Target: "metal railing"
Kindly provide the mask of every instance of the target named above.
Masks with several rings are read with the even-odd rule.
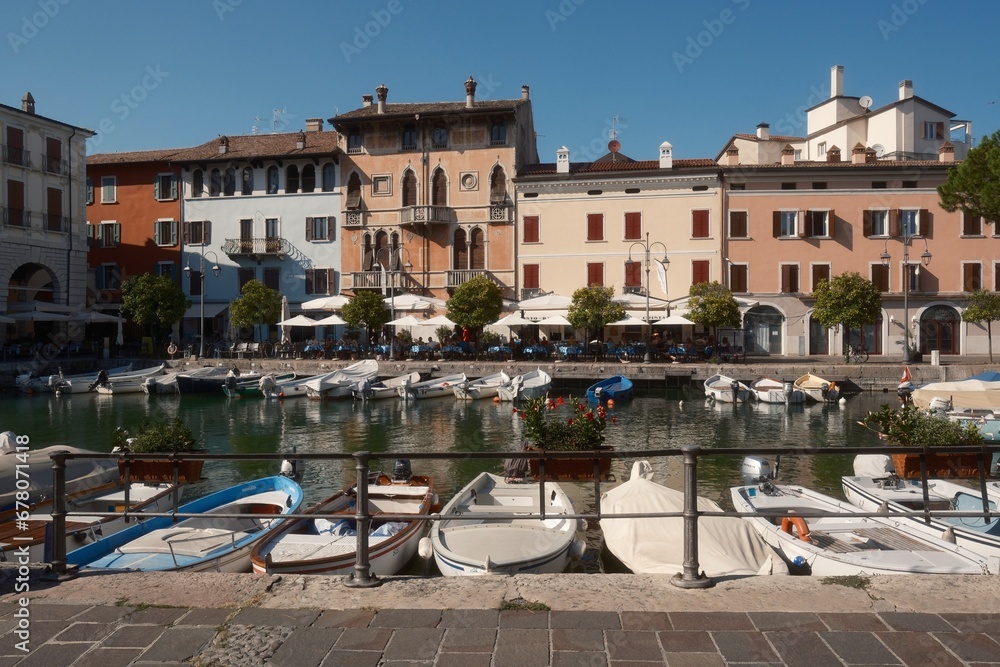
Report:
[[[491,518],[503,520],[546,519],[547,462],[563,459],[589,459],[593,461],[593,476],[586,481],[593,483],[594,509],[592,513],[559,514],[560,518],[592,521],[658,517],[683,519],[684,557],[682,571],[671,578],[671,583],[682,588],[706,588],[715,584],[700,571],[698,552],[698,521],[700,517],[744,517],[759,516],[774,519],[788,515],[784,510],[762,511],[755,514],[728,511],[708,512],[697,509],[698,489],[697,465],[700,457],[729,457],[740,459],[750,454],[769,457],[792,456],[846,456],[901,453],[919,454],[924,509],[891,513],[897,517],[916,517],[928,522],[935,517],[990,519],[1000,517],[1000,512],[990,508],[986,482],[993,454],[1000,451],[1000,445],[984,444],[978,446],[918,447],[833,447],[719,448],[703,449],[697,445],[651,450],[617,450],[563,451],[527,450],[516,452],[435,452],[377,453],[365,451],[334,454],[209,454],[202,453],[148,454],[104,454],[53,452],[53,509],[51,513],[54,539],[51,566],[56,575],[63,577],[68,575],[66,555],[67,517],[83,516],[124,517],[126,522],[133,518],[169,517],[175,520],[203,516],[199,513],[130,511],[130,488],[126,485],[121,512],[71,512],[67,510],[65,470],[67,461],[75,459],[115,459],[123,462],[123,478],[128,478],[131,461],[168,459],[173,463],[174,508],[179,501],[179,465],[188,460],[260,461],[280,461],[290,458],[301,461],[355,460],[357,486],[356,514],[358,544],[353,574],[345,578],[345,585],[360,587],[378,586],[382,583],[370,572],[369,551],[369,529],[373,516],[369,511],[367,497],[372,461],[393,461],[400,458],[415,460],[526,459],[538,461],[540,514],[491,513]],[[684,470],[684,506],[682,512],[628,513],[603,514],[601,506],[601,463],[602,459],[639,460],[681,457]],[[984,503],[981,511],[932,511],[929,497],[927,455],[971,453],[977,455],[979,489]],[[393,521],[477,520],[476,515],[406,514],[379,513],[379,520]],[[213,513],[213,518],[250,518],[275,519],[275,514]],[[281,519],[312,518],[338,518],[336,514],[298,512],[280,515]],[[842,514],[818,511],[802,511],[795,514],[804,518],[838,517]],[[851,516],[862,517],[886,516],[882,509],[873,512],[857,511]]]
[[[262,238],[234,238],[226,239],[222,247],[222,252],[230,256],[249,255],[273,255],[280,256],[289,254],[290,246],[289,242],[281,237],[264,237]]]

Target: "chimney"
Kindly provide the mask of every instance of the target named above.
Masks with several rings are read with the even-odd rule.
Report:
[[[841,150],[835,144],[828,149],[827,154],[827,162],[833,163],[837,163],[841,162]]]
[[[843,82],[844,66],[840,65],[836,65],[831,68],[831,98],[834,98],[843,96]]]
[[[672,169],[672,144],[666,141],[665,141],[659,145],[659,167],[662,169]]]
[[[913,85],[911,80],[902,80],[899,85],[899,100],[903,100],[908,99],[913,97]]]
[[[557,173],[568,174],[570,165],[570,153],[569,149],[564,146],[557,150],[557,160],[556,165]]]
[[[384,84],[380,84],[380,86],[376,88],[376,92],[378,103],[377,114],[385,114],[385,106],[388,92],[388,88]]]
[[[731,165],[739,165],[739,149],[734,145],[730,145],[726,150],[726,164]]]
[[[523,102],[529,100],[529,96],[530,90],[528,85],[522,85],[521,90],[521,98]]]
[[[296,150],[304,150],[306,142],[306,137],[304,132],[300,131],[297,136],[296,143]]]
[[[465,106],[470,109],[474,107],[475,95],[477,84],[471,75],[465,83],[466,97],[466,102]]]
[[[22,98],[22,111],[32,115],[36,114],[35,113],[35,102],[33,97],[30,92],[26,92]]]
[[[305,122],[305,132],[323,132],[323,118],[308,118]]]
[[[362,97],[362,107],[368,107],[372,106],[373,99],[373,95],[369,94],[363,94]]]
[[[939,162],[945,162],[950,163],[955,161],[954,146],[950,141],[944,141],[940,147],[938,156]]]
[[[878,154],[873,148],[869,147],[865,149],[865,163],[878,163]]]
[[[795,152],[794,148],[790,144],[786,144],[781,153],[781,165],[793,165],[795,160],[794,158]]]
[[[229,141],[227,137],[223,135],[219,137],[218,144],[218,154],[224,154],[228,153],[229,147]]]
[[[851,164],[864,164],[866,161],[866,150],[864,145],[859,142],[852,148]]]
[[[769,124],[763,122],[758,124],[756,128],[756,135],[758,139],[765,140],[769,140]]]

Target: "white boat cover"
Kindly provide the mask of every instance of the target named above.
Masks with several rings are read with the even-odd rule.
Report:
[[[698,565],[708,577],[768,574],[788,574],[787,566],[748,522],[736,517],[701,517],[698,522]],[[684,557],[683,518],[651,517],[652,518],[605,519],[601,521],[606,545],[616,557],[637,574],[673,574],[682,572]],[[633,466],[629,480],[604,494],[601,503],[602,512],[606,514],[683,512],[684,494],[652,481],[652,469],[647,461],[636,461]],[[699,511],[723,511],[719,504],[700,496],[697,501]]]
[[[853,465],[854,475],[858,477],[873,478],[881,478],[886,476],[891,473],[895,473],[895,466],[891,458],[885,455],[857,455],[854,460]]]
[[[929,383],[914,389],[911,396],[914,405],[923,409],[931,408],[931,401],[936,398],[949,401],[953,409],[987,409],[1000,408],[1000,374],[994,371],[989,371],[958,381]]]

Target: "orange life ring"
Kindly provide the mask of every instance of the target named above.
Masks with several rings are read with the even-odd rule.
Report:
[[[172,342],[168,345],[167,350],[168,354],[172,356],[176,354],[178,350],[177,345]]]
[[[794,525],[799,539],[803,541],[810,541],[809,528],[804,518],[796,516],[787,516],[782,518],[781,529],[788,534],[793,534],[792,528]]]

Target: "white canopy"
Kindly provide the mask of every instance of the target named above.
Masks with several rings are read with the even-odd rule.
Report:
[[[646,306],[646,296],[633,293],[628,293],[613,297],[612,301],[624,304],[627,309],[644,309]],[[650,310],[665,310],[668,305],[668,301],[654,297],[649,297],[649,306]]]
[[[284,327],[289,327],[293,326],[298,327],[312,327],[318,325],[317,321],[303,315],[296,315],[294,317],[280,321],[277,324]]]
[[[302,310],[340,310],[350,301],[349,297],[342,295],[331,295],[312,299],[301,304]]]
[[[431,310],[435,307],[444,307],[447,303],[443,300],[431,297],[416,295],[408,293],[386,297],[383,301],[386,307],[392,307],[398,311],[420,311]]]
[[[439,315],[422,322],[423,325],[443,326],[452,327],[456,326],[456,323],[451,320],[445,315]]]
[[[335,314],[331,314],[321,319],[316,321],[315,324],[319,326],[323,326],[346,325],[347,323],[344,319],[339,316]]]
[[[506,326],[510,327],[517,326],[521,326],[534,324],[536,323],[523,317],[516,313],[512,313],[493,323],[496,326]]]
[[[626,317],[620,320],[608,324],[607,326],[645,326],[646,322],[639,318],[635,317],[630,314],[626,314]]]
[[[549,294],[520,301],[518,304],[518,309],[527,311],[534,310],[539,310],[562,309],[567,308],[572,302],[573,298],[555,294]]]
[[[407,315],[387,322],[388,325],[405,327],[420,326],[425,324],[426,320],[419,319],[412,315]]]
[[[20,321],[47,322],[59,322],[70,321],[72,318],[68,315],[59,313],[36,310],[25,312],[10,312],[6,315],[13,320]]]
[[[654,325],[694,325],[694,322],[678,314],[672,314],[667,317],[653,322]]]
[[[8,310],[11,312],[51,312],[70,313],[78,310],[80,306],[70,306],[51,302],[39,301],[38,300],[20,303],[8,303]]]
[[[290,314],[290,309],[287,297],[288,296],[282,295],[281,302],[281,321],[285,321],[291,319]],[[287,344],[290,340],[290,327],[286,325],[281,327],[280,326],[281,336],[281,344]]]
[[[559,315],[554,315],[545,318],[534,323],[539,326],[572,326],[571,322],[566,317]]]
[[[112,322],[117,323],[123,319],[119,316],[107,314],[95,311],[84,311],[71,314],[72,319],[87,323],[108,323]]]

